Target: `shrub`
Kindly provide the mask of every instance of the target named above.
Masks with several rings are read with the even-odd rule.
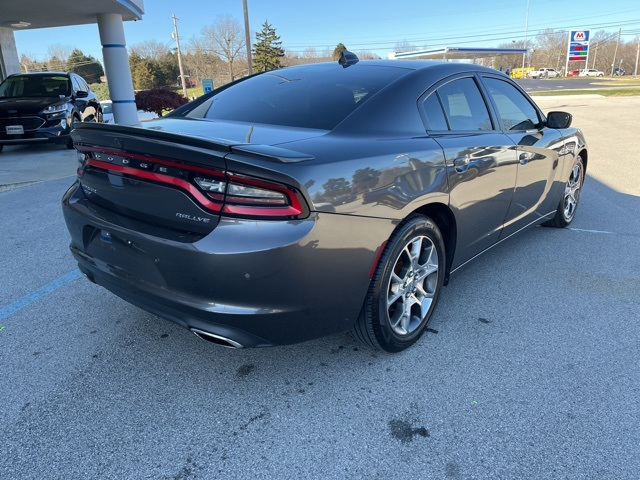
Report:
[[[154,112],[160,116],[167,110],[172,110],[187,103],[187,100],[182,95],[170,90],[162,88],[157,88],[153,89],[140,91],[135,94],[135,101],[138,109],[151,112]]]
[[[94,83],[89,85],[91,89],[98,97],[100,101],[106,100],[110,100],[110,94],[108,86],[106,83]]]

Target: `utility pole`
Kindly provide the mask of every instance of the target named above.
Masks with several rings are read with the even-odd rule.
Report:
[[[525,62],[527,54],[526,50],[527,48],[528,26],[529,8],[530,0],[527,0],[526,19],[525,32],[525,36],[524,45],[525,53],[523,53],[522,68],[522,74],[524,75]]]
[[[615,64],[617,53],[618,48],[620,40],[621,33],[621,29],[619,29],[619,31],[616,46],[614,53],[613,61],[611,67],[611,76],[613,76],[614,68],[615,68]]]
[[[253,73],[252,61],[251,48],[251,38],[250,34],[248,13],[247,0],[243,0],[244,19],[245,33],[245,40],[247,52],[247,56],[249,75]]]
[[[638,44],[636,58],[634,73],[634,76],[636,76],[638,71],[638,62],[640,55],[640,36],[638,36]]]
[[[188,99],[187,89],[186,85],[186,81],[183,69],[179,39],[177,23],[178,19],[175,14],[172,16],[174,25],[174,31],[173,36],[176,41],[179,69],[182,88],[184,97]]]

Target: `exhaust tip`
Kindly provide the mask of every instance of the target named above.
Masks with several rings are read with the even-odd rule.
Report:
[[[243,345],[235,341],[225,337],[201,330],[193,328],[190,328],[191,332],[195,334],[198,337],[209,342],[228,348],[239,349],[243,348]]]

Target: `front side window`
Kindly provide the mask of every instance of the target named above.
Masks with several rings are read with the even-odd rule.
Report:
[[[437,89],[437,91],[446,114],[451,130],[473,131],[480,130],[492,130],[493,126],[491,120],[487,107],[476,83],[473,78],[462,78],[448,83]]]
[[[483,80],[493,100],[505,130],[510,130],[514,131],[535,129],[540,127],[541,121],[536,110],[533,106],[519,90],[512,85],[504,81],[494,78],[484,78]]]

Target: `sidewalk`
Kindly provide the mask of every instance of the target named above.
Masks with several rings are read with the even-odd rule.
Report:
[[[61,145],[45,144],[43,145],[27,145],[5,146],[0,155],[0,192],[14,189],[40,182],[74,176],[77,168],[77,154],[75,150],[71,150]]]

